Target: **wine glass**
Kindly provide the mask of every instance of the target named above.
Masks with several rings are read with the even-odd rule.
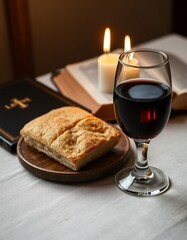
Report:
[[[133,170],[123,169],[117,173],[115,179],[117,186],[123,191],[138,196],[151,196],[160,194],[164,192],[169,188],[170,182],[169,178],[162,170],[148,165],[147,155],[150,141],[158,135],[163,129],[167,123],[171,111],[172,91],[171,75],[170,71],[169,60],[167,54],[161,51],[149,49],[135,49],[121,54],[119,58],[116,73],[114,87],[114,109],[117,122],[124,133],[129,137],[134,140],[137,151],[137,160]]]

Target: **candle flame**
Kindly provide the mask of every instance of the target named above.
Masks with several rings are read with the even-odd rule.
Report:
[[[124,50],[125,52],[131,50],[131,43],[130,36],[128,35],[125,36],[124,45]]]
[[[109,53],[110,51],[110,41],[111,37],[110,28],[106,28],[105,30],[104,39],[103,49],[104,53]]]
[[[131,50],[131,43],[130,36],[128,35],[125,36],[124,45],[124,50],[125,52]],[[129,60],[132,60],[133,59],[133,55],[135,54],[131,53],[129,57]]]

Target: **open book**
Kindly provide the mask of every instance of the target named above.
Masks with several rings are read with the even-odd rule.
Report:
[[[54,78],[54,82],[58,88],[64,95],[81,104],[91,110],[93,114],[107,121],[113,120],[115,119],[113,107],[113,95],[111,94],[100,92],[98,88],[98,78],[97,57],[92,59],[72,64],[66,66],[59,75]],[[187,50],[187,39],[184,39],[172,34],[170,38],[162,38],[137,47],[145,47],[157,49],[165,51],[168,53],[170,60],[171,72],[172,76],[174,97],[173,102],[173,110],[187,110],[187,56],[185,60],[183,60],[180,55],[179,57],[177,52],[178,48],[178,44],[183,44],[183,48]],[[175,49],[173,46],[174,42],[176,45]],[[116,50],[119,52],[121,50]]]
[[[97,58],[87,60],[79,63],[73,64],[66,66],[59,75],[52,79],[57,87],[64,95],[68,97],[91,110],[94,115],[103,119],[107,121],[110,121],[115,119],[113,107],[113,96],[112,94],[100,92],[98,89],[98,75],[97,62]]]

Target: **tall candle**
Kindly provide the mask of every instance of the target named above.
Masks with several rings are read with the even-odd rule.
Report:
[[[119,54],[111,53],[110,52],[110,40],[111,38],[110,33],[110,29],[108,28],[106,28],[104,36],[104,43],[103,48],[104,54],[99,57],[98,60],[98,84],[99,90],[103,92],[112,93],[113,91],[115,74],[119,56]]]

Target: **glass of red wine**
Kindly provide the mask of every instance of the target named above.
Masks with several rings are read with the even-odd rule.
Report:
[[[114,87],[114,109],[117,122],[124,133],[129,137],[134,140],[137,151],[137,158],[135,166],[133,170],[123,169],[118,172],[115,179],[117,186],[123,191],[130,194],[138,196],[152,196],[160,194],[164,192],[169,188],[170,182],[169,178],[162,170],[148,165],[147,155],[150,141],[160,133],[166,125],[170,115],[172,96],[171,76],[168,56],[165,52],[149,49],[135,49],[121,54],[119,58],[116,73]]]

